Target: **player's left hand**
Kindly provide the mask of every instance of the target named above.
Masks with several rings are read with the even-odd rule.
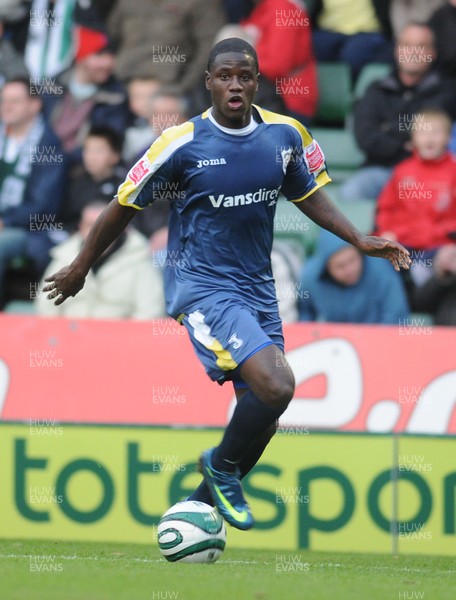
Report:
[[[396,271],[400,271],[401,268],[407,270],[410,268],[411,261],[410,254],[407,249],[397,242],[374,236],[364,236],[357,246],[360,251],[369,256],[385,258],[389,260]]]

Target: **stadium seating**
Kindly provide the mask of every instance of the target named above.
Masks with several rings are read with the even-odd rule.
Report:
[[[355,100],[361,98],[371,83],[385,77],[391,70],[391,65],[384,63],[371,63],[364,66],[355,84],[353,95]]]
[[[304,252],[304,256],[311,254],[314,248],[316,239],[318,235],[318,226],[297,209],[292,202],[287,201],[284,196],[280,196],[278,201],[274,223],[274,238],[288,240],[294,244],[298,243]]]
[[[334,125],[344,126],[343,125],[352,105],[352,89],[350,68],[348,64],[342,63],[329,62],[327,63],[318,63],[317,67],[318,71],[319,99],[315,121],[319,124]]]
[[[298,242],[304,251],[304,255],[308,257],[313,253],[318,236],[319,228],[316,224],[304,215],[290,202],[281,196],[277,205],[276,214],[274,224],[274,234],[277,239],[284,239],[288,240],[294,244]],[[329,184],[324,188],[330,197],[338,207],[353,223],[359,230],[366,234],[371,233],[374,225],[376,205],[374,201],[364,200],[360,201],[348,202],[341,201],[338,194],[339,186],[334,184]]]
[[[357,169],[361,166],[364,160],[363,154],[357,145],[352,132],[346,128],[342,129],[330,128],[312,128],[312,134],[320,145],[325,155],[330,176],[335,183],[341,183]]]

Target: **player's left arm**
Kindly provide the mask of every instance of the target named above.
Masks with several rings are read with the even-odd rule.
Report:
[[[409,269],[411,262],[409,252],[399,243],[375,236],[368,236],[361,233],[335,205],[324,191],[320,187],[300,202],[295,202],[296,207],[318,225],[353,245],[366,255],[388,259],[397,272],[400,268]]]

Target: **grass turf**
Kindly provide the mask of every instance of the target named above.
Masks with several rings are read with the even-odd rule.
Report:
[[[444,557],[353,554],[227,549],[217,563],[209,565],[167,563],[161,556],[157,547],[128,544],[0,540],[0,597],[4,600],[179,600],[201,600],[205,598],[216,598],[222,600],[274,600],[278,599],[341,600],[454,600],[456,585],[456,561],[452,558]]]

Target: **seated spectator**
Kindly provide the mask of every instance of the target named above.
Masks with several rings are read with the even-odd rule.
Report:
[[[64,304],[58,306],[48,301],[45,294],[38,294],[36,300],[38,314],[44,316],[58,316],[71,318],[150,319],[165,316],[162,276],[158,269],[154,269],[150,260],[147,241],[133,229],[127,229],[103,254],[94,264],[87,276],[84,288],[77,296],[68,299]],[[83,210],[78,232],[52,250],[52,260],[47,269],[44,278],[54,273],[73,260],[79,251],[93,224],[106,206],[104,202],[94,202],[86,206]]]
[[[70,180],[62,211],[62,221],[66,230],[72,232],[76,230],[84,207],[95,198],[109,201],[113,198],[119,185],[124,181],[127,171],[126,167],[121,163],[122,136],[114,130],[102,126],[92,128],[88,134],[83,144],[82,156],[83,164],[73,171]]]
[[[409,272],[415,285],[422,285],[432,274],[432,265],[440,250],[448,245],[454,245],[453,236],[456,231],[456,160],[447,149],[450,136],[451,120],[444,112],[428,109],[416,115],[413,122],[412,137],[414,155],[397,166],[379,198],[377,218],[377,229],[384,238],[398,241],[412,251],[412,264]]]
[[[308,126],[316,110],[318,95],[317,70],[312,48],[312,42],[309,17],[304,4],[295,0],[259,0],[250,16],[241,22],[241,26],[251,35],[253,44],[257,51],[260,65],[261,76],[272,83],[276,93],[282,97],[288,115],[298,119]]]
[[[444,4],[446,0],[390,0],[389,14],[392,32],[396,39],[404,27],[411,22],[415,22],[426,23],[434,12]],[[436,43],[438,50],[438,41],[436,38]]]
[[[15,79],[5,83],[1,96],[0,115],[0,295],[3,288],[5,272],[11,260],[17,257],[27,257],[32,261],[40,276],[48,261],[48,251],[52,244],[51,232],[59,229],[61,225],[58,221],[65,179],[65,170],[62,151],[58,140],[41,115],[42,103],[27,79]]]
[[[51,124],[62,142],[64,149],[73,164],[81,161],[82,143],[90,128],[96,126],[108,126],[123,134],[129,117],[126,94],[122,86],[113,76],[115,57],[109,46],[109,40],[104,33],[80,27],[77,30],[78,41],[74,67],[63,74],[59,80],[63,88],[62,94],[45,97],[45,109]]]
[[[414,288],[412,296],[412,305],[414,311],[421,312],[425,312],[431,314],[436,325],[452,326],[456,326],[456,244],[444,246],[437,254],[434,261],[434,267],[432,276],[421,286]]]
[[[17,52],[9,40],[5,39],[4,34],[4,25],[3,20],[7,15],[0,10],[0,90],[3,86],[5,81],[16,78],[28,78],[29,74],[28,70],[21,55]]]
[[[166,250],[168,235],[168,225],[169,203],[174,200],[175,190],[170,189],[156,190],[162,192],[161,197],[152,204],[147,211],[140,211],[135,218],[135,225],[149,240],[154,263],[158,266],[164,266],[166,258]],[[185,104],[181,96],[164,90],[156,94],[152,101],[152,116],[149,121],[155,138],[159,137],[165,129],[178,125],[186,121]],[[147,152],[149,148],[145,148],[143,153]]]
[[[406,26],[396,41],[395,53],[396,69],[385,78],[374,82],[369,86],[364,96],[354,106],[354,131],[357,143],[366,156],[366,165],[344,183],[341,188],[341,197],[345,200],[376,199],[391,175],[392,167],[411,155],[410,135],[413,115],[425,107],[437,107],[445,110],[454,118],[456,114],[456,96],[453,82],[438,72],[433,66],[436,55],[432,31],[427,25],[415,23]]]
[[[400,277],[387,262],[363,255],[353,246],[330,233],[322,229],[314,255],[305,262],[301,281],[301,297],[300,318],[304,321],[316,321],[362,323],[395,324],[409,316],[409,310],[403,285]]]
[[[144,148],[152,143],[156,136],[153,131],[149,123],[152,116],[152,102],[153,96],[160,90],[160,82],[156,79],[149,77],[134,78],[129,81],[127,87],[129,106],[131,112],[134,118],[134,122],[126,130],[123,151],[123,155],[124,161],[128,164],[134,163],[138,155]]]
[[[221,2],[210,0],[189,0],[182,2],[135,0],[133,11],[131,0],[117,0],[108,20],[108,31],[118,48],[116,66],[116,75],[124,82],[134,77],[154,77],[166,84],[177,86],[177,91],[185,95],[191,95],[194,89],[201,80],[201,75],[204,71],[215,34],[227,21]]]
[[[447,0],[446,5],[438,9],[432,16],[429,21],[429,25],[434,33],[438,55],[438,64],[448,75],[456,77],[456,45],[455,41],[456,23],[456,0]]]
[[[318,62],[345,62],[350,66],[355,80],[364,65],[370,62],[392,62],[392,56],[391,45],[388,39],[390,35],[390,28],[388,10],[388,3],[383,0],[316,0],[310,10],[313,29],[313,42],[315,54]]]

